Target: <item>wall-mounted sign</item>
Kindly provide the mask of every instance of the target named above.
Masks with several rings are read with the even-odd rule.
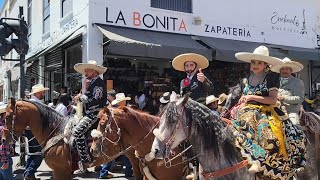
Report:
[[[303,9],[301,13],[301,17],[297,15],[292,15],[292,16],[278,12],[273,12],[272,17],[271,15],[270,21],[272,25],[272,30],[275,31],[286,32],[290,33],[307,34],[306,23],[305,14],[305,10]]]
[[[185,23],[183,18],[178,17],[171,15],[158,15],[150,13],[145,13],[137,11],[135,11],[128,13],[124,13],[120,10],[114,14],[109,14],[109,9],[110,8],[106,7],[106,23],[111,24],[123,26],[132,26],[136,28],[151,29],[153,29],[162,31],[183,32],[185,33],[189,31],[188,30],[187,26]],[[130,16],[125,16],[127,14]]]

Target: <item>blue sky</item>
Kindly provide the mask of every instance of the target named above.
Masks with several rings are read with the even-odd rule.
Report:
[[[4,0],[0,0],[0,11],[1,11]]]

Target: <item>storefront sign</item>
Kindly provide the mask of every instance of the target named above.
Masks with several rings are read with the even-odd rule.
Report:
[[[247,37],[251,37],[250,31],[248,29],[244,28],[233,27],[229,27],[217,25],[211,25],[205,24],[205,33],[212,33],[220,35],[224,35],[233,36],[238,37],[236,36]]]
[[[130,26],[130,25],[136,28],[150,29],[154,29],[162,31],[164,30],[168,31],[177,32],[188,32],[188,29],[185,23],[183,18],[181,18],[173,16],[159,15],[155,15],[151,13],[143,13],[138,11],[134,11],[128,14],[131,16],[124,16],[124,14],[121,9],[117,12],[115,16],[110,14],[109,13],[109,9],[110,8],[106,7],[106,23],[118,25],[123,26]]]
[[[285,14],[284,14],[277,12],[273,12],[272,17],[271,15],[270,21],[272,25],[272,30],[275,31],[292,33],[303,34],[307,34],[306,25],[305,15],[305,11],[304,9],[301,13],[302,17],[301,19],[298,15],[292,15],[292,16]]]

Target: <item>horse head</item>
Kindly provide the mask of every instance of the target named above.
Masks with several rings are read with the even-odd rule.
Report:
[[[10,98],[6,109],[5,120],[5,124],[7,128],[8,132],[12,133],[12,137],[17,136],[21,136],[23,132],[26,128],[27,126],[27,122],[25,121],[20,120],[21,117],[19,113],[20,111],[18,107],[19,103],[21,103],[22,102],[17,102],[14,98]]]
[[[103,107],[99,112],[97,116],[99,123],[97,129],[92,130],[91,135],[93,139],[92,145],[91,146],[90,151],[94,157],[99,157],[103,155],[103,151],[107,152],[110,150],[109,146],[104,147],[104,140],[108,140],[113,147],[113,151],[116,145],[117,146],[120,139],[121,135],[120,129],[116,121],[115,122],[114,113],[115,109],[110,109],[107,107]]]
[[[188,138],[190,129],[190,117],[189,117],[185,107],[189,99],[188,94],[182,98],[178,100],[175,96],[171,96],[170,101],[160,119],[160,124],[158,129],[154,129],[153,134],[154,132],[155,138],[151,150],[150,154],[154,154],[154,158],[155,157],[159,159],[166,157],[170,155],[171,150],[178,146],[180,143]]]

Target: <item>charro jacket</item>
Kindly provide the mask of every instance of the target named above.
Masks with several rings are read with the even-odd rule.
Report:
[[[295,77],[291,76],[292,77],[289,77],[287,81],[283,81],[285,82],[280,81],[279,95],[284,96],[284,101],[283,103],[288,113],[298,113],[300,109],[302,103],[304,99],[305,90],[303,81]]]
[[[180,86],[180,94],[183,95],[187,93],[188,92],[190,92],[190,96],[192,99],[201,103],[205,103],[205,100],[207,96],[211,93],[214,87],[213,88],[213,84],[207,77],[203,83],[197,80],[197,74],[195,74],[190,81],[187,86],[183,83],[185,79],[181,81]]]
[[[99,110],[105,106],[106,106],[107,100],[106,95],[106,91],[105,82],[99,77],[95,79],[92,79],[87,90],[84,94],[85,96],[84,98],[80,97],[80,99],[83,103],[84,101],[84,115],[90,118],[90,119],[94,119],[97,114],[98,114]]]

